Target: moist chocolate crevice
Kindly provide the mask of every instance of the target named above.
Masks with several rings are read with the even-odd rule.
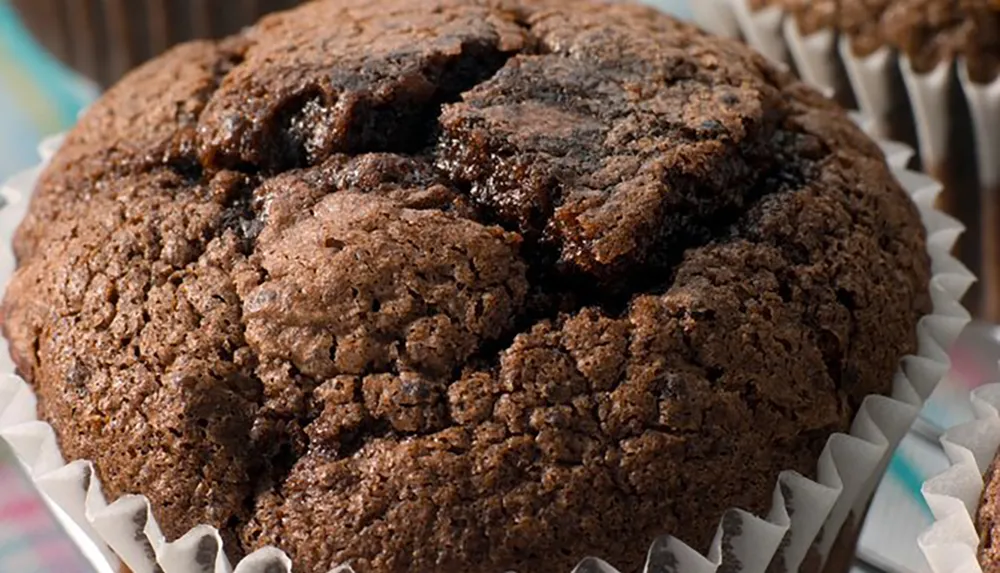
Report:
[[[503,19],[517,37],[507,46],[496,33],[466,37],[458,36],[442,38],[441,48],[422,51],[404,43],[370,57],[334,63],[326,73],[283,86],[261,86],[261,96],[250,101],[251,111],[236,107],[228,92],[217,94],[207,107],[208,121],[202,121],[201,162],[206,169],[225,168],[274,174],[292,169],[317,165],[336,152],[354,155],[375,152],[414,154],[433,147],[438,135],[437,119],[442,105],[458,100],[462,93],[487,80],[530,43],[528,30]],[[264,96],[264,90],[279,92],[279,98]]]
[[[420,93],[421,89],[415,89],[411,103],[405,94],[394,102],[368,104],[362,108],[361,117],[353,122],[346,137],[346,146],[348,153],[384,152],[410,154],[434,147],[440,134],[439,117],[443,105],[458,101],[463,93],[486,81],[498,72],[515,53],[501,51],[494,45],[481,39],[462,43],[460,57],[428,61],[415,77],[402,79],[402,84],[428,83],[433,87],[427,97]],[[388,58],[406,58],[409,54],[401,53]]]
[[[262,207],[260,198],[255,196],[255,192],[259,184],[254,177],[232,172],[224,172],[216,175],[214,182],[216,187],[212,192],[224,194],[224,207],[221,215],[220,232],[232,231],[236,236],[240,244],[239,251],[247,257],[253,253],[256,240],[266,222],[261,212]]]
[[[639,54],[622,54],[619,67],[611,67],[572,53],[572,46],[556,46],[548,55],[515,57],[492,79],[467,92],[462,103],[447,107],[442,119],[444,133],[438,150],[438,163],[454,184],[469,189],[471,198],[507,228],[520,232],[528,243],[546,243],[559,254],[555,263],[566,273],[578,273],[612,289],[616,281],[627,284],[636,272],[657,264],[657,257],[677,258],[669,244],[726,210],[740,211],[757,178],[773,161],[769,142],[785,111],[775,91],[759,93],[759,108],[748,111],[736,84],[719,94],[700,93],[706,88],[683,75],[691,72],[680,65],[675,71],[685,78],[653,83],[646,93],[632,93],[623,78],[643,67]],[[707,105],[720,114],[718,119],[693,122],[681,114],[651,115],[649,107]],[[691,161],[684,153],[698,150],[698,161]],[[672,99],[690,91],[687,102]],[[614,164],[614,178],[604,171]]]
[[[734,226],[765,196],[792,192],[809,184],[812,167],[804,164],[776,162],[770,165],[763,163],[757,168],[763,171],[750,181],[740,207],[728,207],[708,214],[700,213],[693,206],[668,215],[659,225],[668,230],[652,242],[648,258],[632,268],[604,277],[599,281],[559,259],[557,247],[542,239],[533,240],[527,235],[521,246],[522,257],[528,265],[528,277],[533,289],[535,303],[529,312],[518,319],[519,326],[514,328],[509,336],[492,343],[480,353],[485,356],[493,354],[496,349],[507,347],[517,333],[538,322],[555,318],[561,313],[572,314],[585,307],[597,307],[608,317],[621,317],[635,296],[642,294],[662,294],[669,290],[677,267],[688,251],[719,241],[724,241],[734,235]],[[775,137],[766,147],[775,153],[779,137]]]

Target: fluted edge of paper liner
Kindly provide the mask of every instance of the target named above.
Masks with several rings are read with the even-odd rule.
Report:
[[[991,383],[973,390],[970,397],[976,419],[949,429],[941,436],[941,443],[951,464],[945,471],[926,481],[921,488],[935,521],[918,539],[918,544],[934,573],[982,573],[977,558],[979,538],[974,522],[981,494],[984,488],[984,477],[1000,444],[1000,383]]]
[[[824,561],[838,532],[850,514],[861,515],[896,446],[907,431],[922,404],[951,365],[946,351],[970,319],[958,301],[975,279],[949,252],[963,228],[959,222],[931,207],[942,187],[929,177],[902,168],[913,152],[900,144],[885,143],[881,146],[892,169],[917,206],[928,232],[927,249],[933,263],[929,289],[934,309],[917,323],[918,352],[901,360],[893,381],[892,398],[873,394],[864,400],[848,433],[831,435],[818,461],[815,481],[789,470],[780,474],[773,495],[773,507],[764,519],[738,509],[725,511],[708,555],[701,555],[673,536],[656,539],[649,548],[646,573],[712,573],[718,570],[754,573],[772,570],[796,571],[810,549],[816,549]],[[127,495],[108,503],[92,463],[80,460],[64,463],[52,428],[35,417],[35,398],[29,386],[15,374],[4,342],[0,336],[0,437],[8,440],[32,476],[39,490],[79,527],[81,544],[92,543],[113,564],[119,559],[135,573],[289,573],[293,565],[280,550],[266,547],[244,558],[233,569],[225,555],[218,531],[208,526],[197,526],[179,539],[168,543],[155,520],[148,501],[142,496]],[[0,298],[14,265],[9,239],[23,215],[40,166],[13,177],[1,190],[9,205],[0,210],[0,274]],[[574,573],[617,573],[613,566],[599,559],[587,557],[574,569]],[[45,163],[58,147],[59,138],[46,141],[39,150]],[[351,571],[346,565],[334,571]]]

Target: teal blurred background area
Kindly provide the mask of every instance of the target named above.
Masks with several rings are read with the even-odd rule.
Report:
[[[42,137],[62,131],[72,125],[78,114],[97,94],[96,87],[65,69],[39,46],[21,25],[16,13],[6,0],[0,0],[0,180],[37,161],[35,147]]]

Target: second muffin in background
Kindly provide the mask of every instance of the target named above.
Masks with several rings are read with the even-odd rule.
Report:
[[[61,61],[105,88],[111,85],[132,69],[179,43],[189,40],[219,38],[235,33],[254,23],[263,15],[291,7],[308,0],[134,0],[114,1],[92,0],[11,0],[12,4],[40,43]]]

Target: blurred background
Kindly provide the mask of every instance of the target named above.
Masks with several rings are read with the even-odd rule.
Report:
[[[860,543],[858,571],[924,572],[927,568],[916,545],[916,537],[930,522],[930,514],[919,492],[920,484],[928,477],[943,470],[947,463],[937,441],[941,429],[972,417],[966,399],[968,390],[987,381],[998,381],[997,365],[1000,354],[997,331],[992,325],[974,324],[962,338],[953,353],[954,368],[950,377],[935,394],[912,432],[904,442],[877,494]],[[34,40],[10,0],[0,0],[0,181],[37,162],[36,146],[43,137],[69,129],[78,115],[100,92],[98,85],[71,72]],[[682,17],[690,16],[688,0],[644,0],[649,4]],[[17,463],[0,455],[0,470]],[[0,509],[0,524],[8,517]]]
[[[37,161],[34,145],[44,136],[64,130],[73,123],[77,115],[98,93],[96,86],[67,70],[40,48],[21,24],[16,12],[7,0],[0,0],[0,178],[5,178]]]

